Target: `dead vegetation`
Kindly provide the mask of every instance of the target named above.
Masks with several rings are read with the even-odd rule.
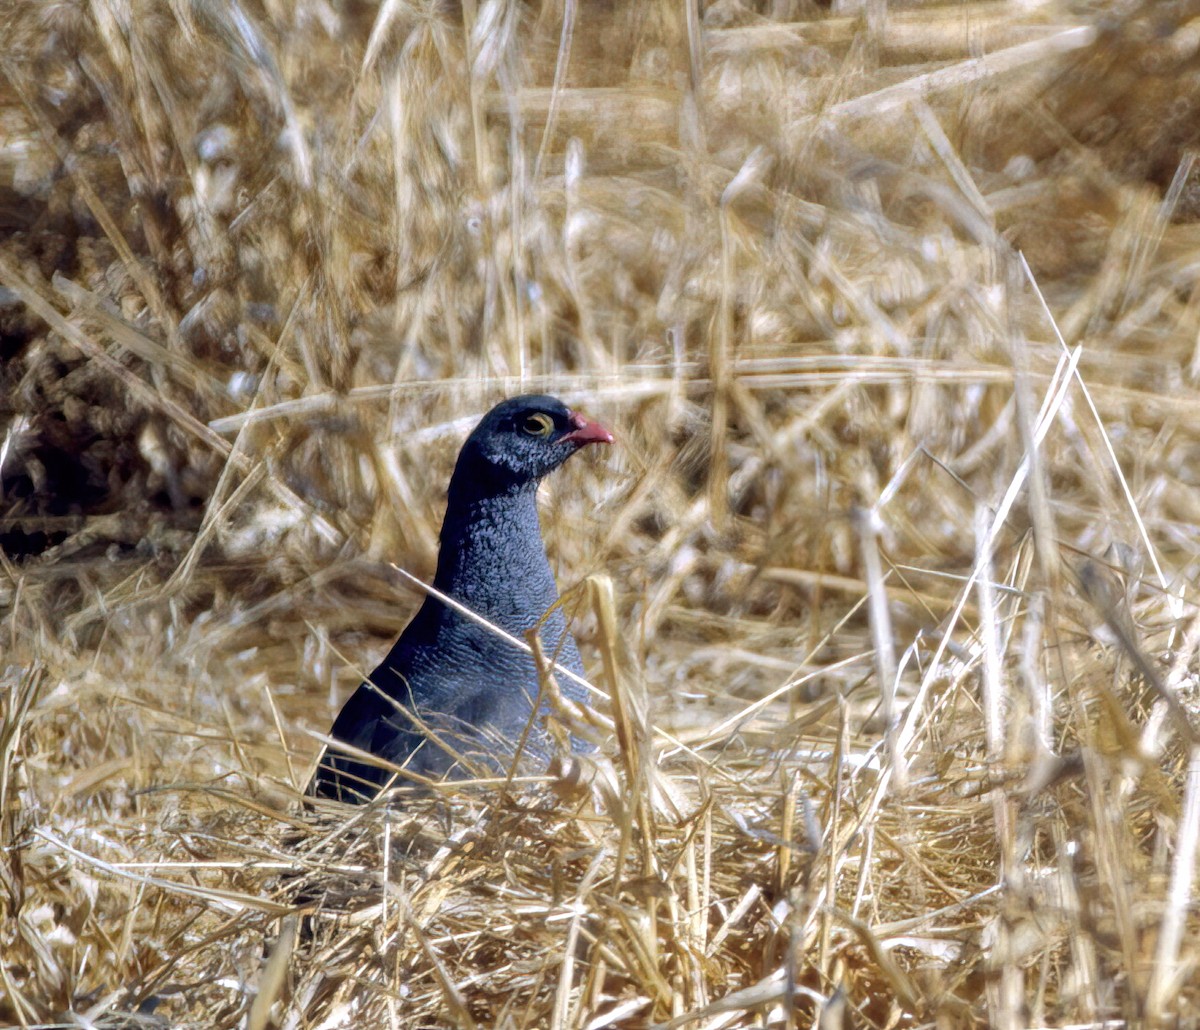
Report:
[[[1200,3],[890,3],[555,3],[27,1],[6,4],[0,72],[0,676],[0,1023],[111,1026],[1188,1026],[1200,1021],[1193,872],[1200,826],[1198,540]],[[598,687],[618,693],[623,730],[586,786],[458,784],[392,808],[301,810],[298,794],[334,710],[418,603],[398,568],[429,576],[450,460],[471,421],[495,399],[527,388],[560,393],[615,427],[619,446],[565,470],[549,488],[544,522]]]

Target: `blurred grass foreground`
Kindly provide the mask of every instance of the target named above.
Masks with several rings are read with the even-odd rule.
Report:
[[[1194,878],[1200,826],[1200,167],[1200,1],[886,0],[485,0],[8,0],[0,12],[0,1025],[116,1027],[1183,1027],[1200,1025],[1200,926]],[[579,782],[461,782],[359,810],[298,801],[333,714],[420,603],[408,575],[429,579],[453,454],[476,418],[502,395],[551,391],[614,427],[618,445],[573,462],[544,491],[545,532],[592,678],[618,728]]]

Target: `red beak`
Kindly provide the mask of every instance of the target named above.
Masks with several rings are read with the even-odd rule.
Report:
[[[571,412],[568,417],[573,429],[568,433],[561,440],[570,441],[580,447],[593,443],[613,443],[613,436],[604,426],[576,412]]]

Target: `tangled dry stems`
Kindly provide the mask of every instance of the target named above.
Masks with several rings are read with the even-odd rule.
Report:
[[[0,71],[0,601],[6,607],[0,737],[0,1021],[28,1025],[306,1026],[1188,1025],[1197,1019],[1192,875],[1200,815],[1196,581],[1196,4],[868,4],[865,15],[833,16],[804,1],[705,5],[10,3]],[[550,484],[545,524],[565,584],[601,577],[574,617],[623,728],[580,787],[469,782],[362,810],[305,811],[298,793],[321,731],[418,600],[392,566],[427,579],[454,451],[491,401],[519,389],[551,390],[618,429],[619,447]]]

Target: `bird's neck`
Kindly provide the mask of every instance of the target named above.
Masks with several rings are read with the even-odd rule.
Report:
[[[453,483],[441,536],[441,546],[434,585],[485,616],[498,617],[513,604],[521,604],[525,598],[543,596],[547,587],[557,595],[542,540],[536,502],[536,483],[507,492],[486,494],[464,493],[454,490]]]

